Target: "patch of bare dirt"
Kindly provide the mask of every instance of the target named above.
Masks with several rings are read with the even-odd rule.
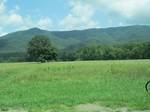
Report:
[[[113,111],[109,108],[102,107],[98,105],[94,104],[82,104],[80,105],[79,105],[75,107],[74,108],[76,112],[111,112]]]
[[[150,110],[142,110],[144,111],[136,110],[131,110],[127,108],[123,108],[113,109],[107,107],[103,107],[96,104],[84,104],[80,105],[74,107],[75,112],[150,112]]]
[[[150,110],[140,110],[142,111],[138,110],[133,110],[126,108],[111,109],[111,108],[101,106],[97,104],[83,104],[76,106],[71,109],[72,111],[70,112],[150,112]],[[0,110],[0,112],[29,112],[23,109],[8,109],[6,110]],[[57,111],[50,110],[48,110],[46,111],[44,112],[57,112]],[[64,112],[63,110],[61,111],[58,112]],[[69,112],[68,110],[67,112]]]

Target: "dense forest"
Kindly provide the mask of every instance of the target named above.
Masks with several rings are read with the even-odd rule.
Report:
[[[70,48],[61,50],[57,50],[57,55],[58,53],[57,60],[58,61],[67,61],[84,60],[116,60],[133,59],[150,59],[150,42],[144,42],[142,43],[138,43],[115,45],[89,45],[81,46],[77,48]],[[1,62],[18,61],[27,61],[26,58],[26,54],[25,52],[21,53],[15,52],[17,53],[1,53],[0,56],[0,60]]]
[[[61,60],[114,60],[131,59],[150,59],[150,42],[143,42],[145,43],[140,43],[117,45],[93,45],[85,46],[75,50],[71,51],[71,50],[67,52],[67,51],[61,53],[60,57],[58,58]]]

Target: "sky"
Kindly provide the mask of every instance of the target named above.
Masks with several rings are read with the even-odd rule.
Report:
[[[8,33],[20,30],[25,30],[30,28],[37,27],[42,29],[52,31],[61,30],[77,30],[93,28],[116,27],[120,26],[135,25],[149,25],[150,23],[150,0],[0,0],[0,36],[4,35]]]

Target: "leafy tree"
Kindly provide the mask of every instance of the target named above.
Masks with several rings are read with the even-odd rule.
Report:
[[[34,37],[33,37],[31,41],[29,42],[27,52],[28,59],[31,61],[38,61],[43,62],[51,60],[56,60],[57,55],[56,50],[52,45],[48,37],[42,35],[38,35]]]
[[[114,60],[119,59],[117,60],[124,59],[150,59],[150,42],[147,42],[143,43],[136,43],[120,45],[113,45],[107,46],[103,45],[89,46],[85,46],[77,50],[76,55],[78,59],[83,60]]]

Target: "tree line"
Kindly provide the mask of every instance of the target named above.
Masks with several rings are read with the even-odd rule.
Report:
[[[58,61],[66,61],[85,60],[115,60],[134,59],[150,59],[150,42],[137,43],[133,43],[120,45],[85,45],[81,47],[78,47],[74,49],[72,47],[62,50],[64,49],[57,49],[53,44],[52,46],[51,42],[48,37],[42,36],[43,35],[40,35],[33,37],[31,41],[28,44],[28,46],[27,53],[13,53],[13,55],[11,54],[0,54],[0,60],[6,60],[7,57],[10,61],[15,61],[13,60],[19,61],[23,60],[21,61],[38,61],[43,62],[55,60]]]
[[[117,45],[111,46],[100,45],[86,46],[76,51],[77,58],[83,60],[116,60],[120,59],[118,60],[125,59],[149,59],[150,57],[150,42],[144,42],[146,43],[132,44]]]
[[[135,43],[119,45],[88,45],[80,48],[74,51],[69,52],[65,51],[61,54],[61,60],[93,60],[116,60],[133,59],[150,59],[150,42],[145,42],[143,43]]]

